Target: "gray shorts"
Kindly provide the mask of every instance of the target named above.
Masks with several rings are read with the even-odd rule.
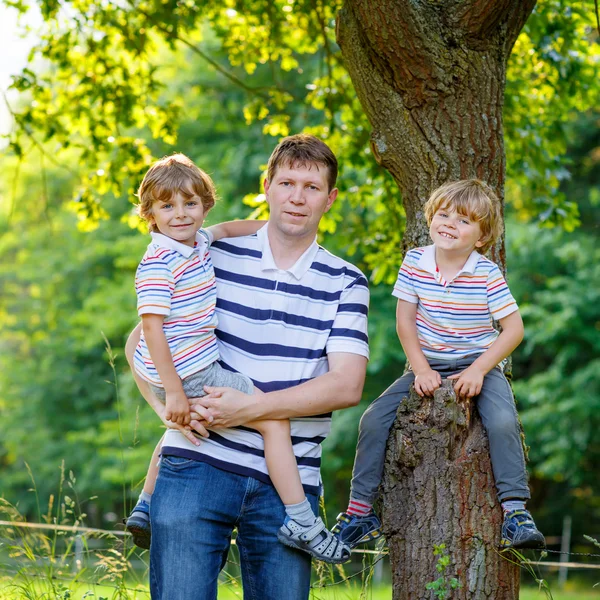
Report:
[[[248,394],[253,394],[254,390],[254,385],[250,378],[240,373],[232,372],[225,369],[216,361],[204,369],[182,380],[184,392],[188,398],[201,397],[205,395],[204,386],[230,387],[241,391]],[[165,402],[166,396],[164,388],[155,386],[150,384],[151,389],[161,402]]]

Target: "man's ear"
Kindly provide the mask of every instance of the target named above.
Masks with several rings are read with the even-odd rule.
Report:
[[[333,188],[329,193],[327,203],[325,208],[325,212],[328,212],[336,199],[339,191],[338,188]]]

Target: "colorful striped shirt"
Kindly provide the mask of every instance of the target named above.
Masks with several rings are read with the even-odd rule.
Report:
[[[152,232],[152,240],[137,270],[135,282],[139,315],[150,314],[164,315],[163,329],[169,346],[177,374],[183,379],[207,367],[219,357],[215,330],[217,326],[215,275],[208,248],[212,239],[208,232],[200,229],[193,248],[161,234]],[[163,387],[158,373],[152,360],[142,331],[141,338],[134,355],[135,370],[142,378],[156,386]]]
[[[417,305],[417,328],[420,345],[425,357],[435,359],[453,359],[487,351],[499,334],[493,326],[493,320],[500,320],[519,309],[497,265],[474,250],[462,269],[451,282],[446,282],[437,269],[434,245],[422,248],[413,249],[407,253],[399,272],[393,295],[398,298]]]
[[[219,319],[217,334],[223,368],[247,374],[259,389],[268,392],[292,387],[328,372],[328,355],[335,353],[350,353],[368,357],[367,318],[369,294],[367,280],[359,269],[328,252],[314,242],[289,270],[278,269],[272,256],[266,226],[253,235],[223,240],[213,243],[211,250],[217,281],[217,311]],[[263,439],[256,431],[246,427],[216,429],[196,447],[175,430],[167,430],[162,453],[208,462],[219,468],[270,483],[264,458]],[[321,444],[331,429],[331,413],[291,420],[292,442],[303,484],[307,492],[318,493],[320,482]]]

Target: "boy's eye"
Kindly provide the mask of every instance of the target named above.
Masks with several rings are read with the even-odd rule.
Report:
[[[194,200],[191,200],[187,202],[187,205],[190,206],[195,206],[199,203],[198,202]]]
[[[161,209],[168,209],[172,207],[172,204],[168,203],[166,203],[160,206]]]

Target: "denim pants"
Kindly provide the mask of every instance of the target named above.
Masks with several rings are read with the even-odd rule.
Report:
[[[310,588],[311,562],[309,554],[292,549],[279,542],[276,535],[285,518],[285,509],[274,487],[252,478],[222,470],[200,461],[167,455],[162,457],[155,491],[152,498],[151,517],[152,539],[150,553],[150,587],[152,600],[216,600],[218,577],[226,562],[233,529],[238,530],[237,541],[241,565],[244,600],[307,600]],[[306,495],[313,509],[318,515],[318,498],[314,495]]]
[[[523,449],[517,413],[510,385],[499,368],[494,368],[485,376],[480,394],[474,399],[489,440],[490,455],[499,501],[512,498],[530,499]],[[409,393],[409,389],[415,378],[414,373],[410,371],[397,380],[367,408],[360,421],[358,442],[351,485],[351,497],[372,504],[377,497],[383,473],[387,440],[400,403]],[[472,364],[479,355],[474,355],[446,362],[429,359],[430,367],[444,378],[462,371]]]

